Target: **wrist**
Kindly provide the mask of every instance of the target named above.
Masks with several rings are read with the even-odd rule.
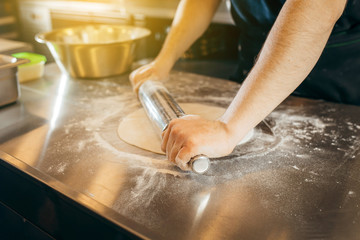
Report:
[[[163,48],[154,60],[154,64],[155,62],[156,66],[160,67],[165,70],[166,69],[169,73],[172,68],[177,60],[177,59],[174,52],[173,54],[173,51],[164,49]]]
[[[152,63],[151,63],[158,73],[160,78],[165,79],[169,74],[173,66],[172,62],[168,60],[164,57],[158,57],[160,56],[156,57]]]
[[[237,139],[236,131],[234,131],[234,130],[229,123],[225,122],[221,119],[217,120],[220,122],[224,130],[225,130],[226,138],[225,137],[226,144],[230,150],[231,151],[235,148],[238,142],[236,139]]]
[[[228,137],[228,144],[234,147],[240,143],[247,134],[251,131],[252,127],[253,126],[251,126],[245,122],[238,119],[237,120],[233,119],[232,118],[228,119],[224,115],[218,120],[223,123],[226,129]]]

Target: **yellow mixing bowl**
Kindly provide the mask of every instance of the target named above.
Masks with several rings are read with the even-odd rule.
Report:
[[[132,63],[135,57],[135,50],[138,40],[150,35],[150,30],[138,27],[121,25],[87,25],[69,28],[59,29],[44,33],[40,33],[35,36],[36,40],[41,43],[46,43],[58,65],[65,72],[76,78],[99,78],[122,74],[130,69]]]

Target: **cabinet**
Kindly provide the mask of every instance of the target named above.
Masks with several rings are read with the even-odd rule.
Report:
[[[1,215],[0,224],[0,238],[5,239],[14,239],[45,240],[52,240],[53,238],[21,216],[13,210],[9,208],[5,205],[0,202],[0,217]]]
[[[13,1],[9,0],[0,0],[0,38],[13,39],[17,39],[18,37],[17,20],[15,14],[15,5]]]
[[[40,32],[50,31],[52,29],[49,8],[45,5],[41,4],[41,2],[37,2],[19,1],[18,10],[20,25],[21,39],[26,42],[30,43],[34,46],[35,52],[43,54],[47,57],[48,60],[53,60],[51,54],[45,45],[35,42],[35,35]]]

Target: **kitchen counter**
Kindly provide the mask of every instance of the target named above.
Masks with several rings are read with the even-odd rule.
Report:
[[[119,122],[128,114],[141,107],[132,91],[126,75],[98,80],[75,80],[62,75],[55,64],[47,64],[44,78],[24,84],[21,88],[22,95],[18,103],[0,109],[0,203],[50,238],[103,238],[123,239],[134,238],[174,239],[358,239],[360,232],[360,107],[291,97],[286,100],[258,126],[252,139],[243,145],[237,146],[233,153],[226,157],[212,160],[211,169],[204,175],[183,172],[167,162],[163,156],[130,146],[119,139],[116,132]],[[227,107],[240,85],[229,81],[174,70],[166,85],[179,102],[195,102]]]

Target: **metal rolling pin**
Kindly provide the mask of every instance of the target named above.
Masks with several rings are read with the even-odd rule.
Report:
[[[147,115],[155,127],[162,132],[167,128],[171,120],[180,117],[185,116],[184,112],[165,87],[161,82],[148,80],[141,85],[139,89],[139,99],[147,114]],[[209,169],[210,163],[209,158],[204,155],[197,155],[190,160],[189,164],[193,172],[201,174],[205,173]]]

